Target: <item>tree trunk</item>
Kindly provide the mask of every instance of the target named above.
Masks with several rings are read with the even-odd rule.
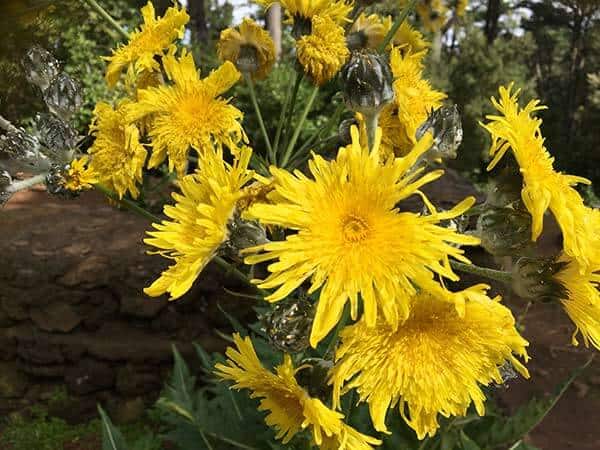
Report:
[[[273,3],[268,10],[267,20],[268,28],[270,34],[273,40],[275,48],[275,52],[276,60],[278,60],[280,56],[282,48],[282,38],[281,15],[281,7],[279,3]]]
[[[501,10],[501,0],[488,0],[487,4],[487,8],[485,18],[485,24],[484,31],[488,44],[492,44],[496,38],[498,34],[499,28],[499,21]]]
[[[190,17],[190,28],[192,36],[192,40],[197,43],[204,43],[208,41],[208,29],[206,21],[206,4],[205,0],[188,0],[188,10]]]

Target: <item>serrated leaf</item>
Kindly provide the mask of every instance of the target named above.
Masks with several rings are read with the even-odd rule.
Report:
[[[456,448],[458,441],[458,436],[456,432],[450,431],[446,432],[441,435],[441,443],[440,450],[453,450]]]
[[[461,448],[464,450],[481,450],[481,449],[478,444],[474,441],[468,436],[466,434],[463,430],[461,430],[460,435]]]
[[[217,303],[218,308],[224,315],[227,318],[234,330],[242,336],[245,336],[247,333],[245,327],[234,317],[229,313],[223,309],[221,305]]]
[[[97,407],[101,418],[102,432],[102,450],[128,450],[128,447],[120,431],[113,424],[109,417],[99,404]]]
[[[205,371],[209,373],[213,371],[213,360],[209,354],[204,350],[202,346],[194,342],[193,345]]]

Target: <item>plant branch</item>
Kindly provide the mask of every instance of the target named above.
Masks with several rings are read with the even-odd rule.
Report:
[[[121,198],[114,192],[109,189],[105,186],[100,184],[93,185],[97,190],[101,192],[107,197],[121,205],[127,209],[131,210],[139,215],[157,223],[161,222],[160,218],[147,210],[143,208],[133,201],[125,198]]]
[[[297,98],[301,82],[304,76],[304,72],[300,71],[296,71],[296,77],[293,90],[292,97],[285,121],[284,129],[286,134],[286,141],[285,147],[288,141],[289,141],[289,137],[288,133],[291,126],[292,119],[294,114]]]
[[[386,35],[379,48],[379,52],[383,53],[388,45],[392,40],[398,30],[408,15],[413,9],[417,1],[418,0],[411,0],[396,19],[393,25]]]
[[[285,167],[290,158],[292,154],[293,149],[299,136],[305,121],[311,109],[315,99],[319,90],[319,86],[315,85],[307,103],[298,123],[294,131],[294,133],[286,149],[281,162],[281,166]]]
[[[19,181],[15,181],[5,188],[7,193],[13,193],[30,188],[38,184],[44,183],[46,178],[46,174],[41,174]]]
[[[129,39],[129,35],[115,19],[95,0],[82,0],[86,3],[95,11],[109,24],[123,37],[126,39]]]
[[[243,72],[244,78],[249,88],[251,100],[260,126],[268,153],[269,157],[269,160],[273,160],[274,156],[273,148],[270,141],[259,106],[257,101],[256,94],[253,81],[251,77],[248,72]]]
[[[455,269],[462,272],[470,273],[498,281],[508,284],[512,281],[512,276],[510,272],[503,271],[482,267],[472,264],[466,264],[455,261],[451,261],[451,266]]]

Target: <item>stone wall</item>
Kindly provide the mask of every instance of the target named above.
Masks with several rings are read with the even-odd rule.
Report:
[[[0,375],[0,415],[43,401],[60,400],[52,402],[57,413],[75,421],[94,414],[97,400],[106,403],[122,421],[129,419],[155,399],[171,366],[171,345],[175,343],[183,354],[192,355],[191,342],[199,342],[209,351],[220,351],[225,345],[214,333],[215,328],[228,328],[227,320],[217,307],[217,303],[234,316],[247,309],[248,301],[226,294],[222,285],[240,290],[216,268],[208,268],[195,288],[181,300],[169,303],[166,298],[152,299],[141,292],[164,268],[164,258],[147,255],[141,241],[149,225],[146,220],[116,209],[94,194],[85,194],[78,200],[62,201],[51,199],[43,191],[17,195],[0,214]],[[69,397],[57,395],[66,388]]]

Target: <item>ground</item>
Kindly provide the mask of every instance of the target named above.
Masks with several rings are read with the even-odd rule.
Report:
[[[148,229],[148,221],[110,206],[97,193],[87,193],[77,200],[61,201],[49,198],[45,192],[35,191],[17,195],[6,207],[12,220],[5,219],[0,211],[0,234],[5,244],[10,242],[20,248],[23,261],[29,261],[32,255],[41,257],[70,251],[73,257],[82,259],[103,258],[110,252],[111,258],[127,258],[132,254],[141,255],[144,250],[141,241],[144,231]],[[511,410],[534,395],[545,396],[574,369],[584,363],[595,351],[584,347],[573,347],[570,343],[573,327],[558,305],[536,305],[530,309],[523,322],[523,334],[531,342],[530,353],[532,359],[529,365],[531,380],[515,379],[499,392],[501,403]],[[527,441],[545,450],[592,450],[600,448],[600,431],[597,426],[600,403],[600,358],[597,358],[588,369],[569,389],[553,410],[532,432]],[[50,296],[60,279],[64,286],[64,274],[57,273],[50,277],[24,266],[20,276],[24,277],[20,285],[24,296],[29,290],[38,292],[42,289]],[[142,266],[128,272],[130,280],[121,280],[127,284],[137,283],[140,290],[147,281],[147,272]],[[104,277],[111,280],[110,272],[123,267],[117,259],[102,266],[103,273],[86,273],[85,277]],[[96,439],[88,442],[68,444],[65,448],[75,450],[100,448]],[[521,300],[508,298],[507,302],[514,310],[517,317],[521,314],[524,306]],[[31,235],[34,242],[20,242],[15,236]],[[118,230],[118,253],[113,247],[116,230]],[[82,223],[88,213],[92,219],[87,223]],[[142,265],[145,258],[159,257],[141,256]],[[66,240],[64,230],[70,230]],[[27,220],[13,220],[19,217]],[[19,261],[9,261],[13,265]],[[123,227],[114,226],[121,223]]]

